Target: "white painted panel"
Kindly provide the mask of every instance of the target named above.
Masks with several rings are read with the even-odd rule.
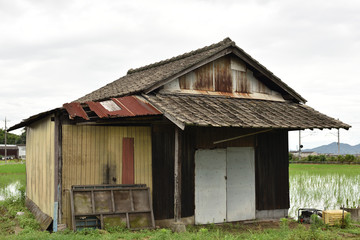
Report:
[[[231,69],[234,70],[245,72],[246,71],[246,67],[245,63],[241,61],[237,58],[231,58]]]
[[[244,220],[255,219],[255,215],[256,211],[255,206],[255,179],[254,156],[254,149],[251,147],[238,147],[234,148],[228,148],[227,151],[227,221],[237,221]]]
[[[215,150],[197,150],[195,154],[195,224],[218,223],[226,221],[226,181],[225,177],[226,171],[226,149],[217,149]]]
[[[163,86],[163,89],[168,90],[180,90],[179,80],[178,78],[168,83]]]

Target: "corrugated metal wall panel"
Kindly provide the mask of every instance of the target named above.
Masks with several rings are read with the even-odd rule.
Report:
[[[54,191],[54,122],[51,121],[51,116],[45,118],[34,123],[27,127],[27,143],[26,147],[27,153],[26,165],[27,183],[27,197],[30,199],[46,214],[53,217]]]
[[[152,189],[151,148],[151,127],[127,127],[105,126],[85,126],[63,125],[63,186],[63,222],[71,226],[70,207],[70,199],[69,192],[72,185],[79,185],[102,184],[106,183],[113,184],[122,184],[122,162],[123,138],[134,138],[134,179],[136,184],[139,183],[145,184]]]

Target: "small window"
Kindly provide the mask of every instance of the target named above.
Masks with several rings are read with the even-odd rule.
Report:
[[[116,111],[122,110],[121,109],[116,103],[111,100],[107,100],[107,101],[100,102],[101,105],[107,110],[111,112]]]

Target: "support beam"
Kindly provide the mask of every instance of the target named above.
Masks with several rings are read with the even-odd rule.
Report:
[[[61,117],[61,113],[55,113],[54,120],[54,206],[53,231],[57,233],[57,228],[61,221],[62,216],[61,212],[62,200],[61,190],[62,186],[62,150],[62,130]]]
[[[174,162],[174,212],[174,218],[175,222],[180,222],[181,220],[181,160],[181,133],[178,127],[175,127],[175,141]]]

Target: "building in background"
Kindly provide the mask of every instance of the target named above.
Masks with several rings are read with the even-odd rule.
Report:
[[[18,159],[19,157],[19,149],[17,145],[8,145],[7,143],[6,147],[7,151],[7,159]],[[5,158],[5,146],[4,144],[0,144],[0,151],[1,159],[4,160]]]

